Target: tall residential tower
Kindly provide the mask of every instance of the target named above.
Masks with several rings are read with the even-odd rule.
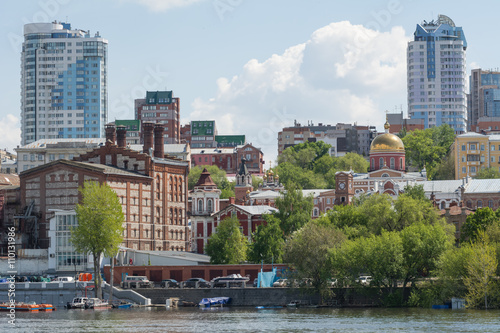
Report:
[[[21,144],[25,145],[40,139],[77,138],[95,138],[104,137],[104,126],[107,121],[107,51],[108,41],[99,36],[98,31],[92,38],[89,31],[77,30],[72,30],[69,23],[54,23],[33,23],[24,25],[24,34],[25,40],[22,47],[21,64]]]
[[[456,26],[450,18],[444,15],[439,15],[437,21],[425,22],[417,25],[413,41],[408,42],[407,56],[408,113],[411,119],[423,119],[426,128],[448,124],[454,129],[457,134],[466,132],[467,116],[467,101],[465,85],[466,75],[466,53],[467,43],[462,28]]]

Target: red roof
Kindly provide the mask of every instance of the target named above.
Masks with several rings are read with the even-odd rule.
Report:
[[[202,187],[208,187],[210,186],[217,187],[217,186],[213,181],[210,175],[210,174],[206,168],[204,168],[197,183],[196,183],[195,187],[201,186]]]

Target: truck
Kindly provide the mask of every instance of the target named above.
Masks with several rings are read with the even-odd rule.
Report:
[[[154,282],[147,280],[149,279],[145,276],[126,276],[124,281],[121,282],[121,286],[123,289],[134,288],[153,288],[154,286]]]

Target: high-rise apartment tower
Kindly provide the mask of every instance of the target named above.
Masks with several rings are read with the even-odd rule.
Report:
[[[21,62],[21,144],[25,145],[40,139],[77,138],[95,138],[104,137],[104,126],[107,121],[108,112],[107,83],[107,51],[108,41],[99,36],[98,32],[92,37],[89,32],[77,29],[72,30],[69,23],[31,23],[24,26],[24,42],[22,47]]]
[[[413,41],[408,42],[407,56],[408,113],[411,119],[423,119],[426,128],[448,124],[454,129],[457,134],[466,132],[467,116],[467,94],[465,86],[466,76],[466,52],[467,44],[465,36],[461,27],[456,27],[453,21],[445,15],[439,15],[437,21],[425,22],[417,25]]]

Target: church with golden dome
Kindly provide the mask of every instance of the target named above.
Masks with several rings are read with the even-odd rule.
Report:
[[[380,193],[384,193],[394,196],[398,196],[404,189],[405,185],[414,185],[418,182],[422,182],[426,180],[426,174],[410,172],[406,172],[405,163],[405,151],[404,144],[400,138],[396,135],[389,133],[390,125],[387,120],[384,126],[385,133],[378,135],[372,142],[370,146],[369,161],[369,172],[361,174],[350,171],[345,171],[337,172],[336,176],[336,204],[349,204],[354,196],[363,194]]]

